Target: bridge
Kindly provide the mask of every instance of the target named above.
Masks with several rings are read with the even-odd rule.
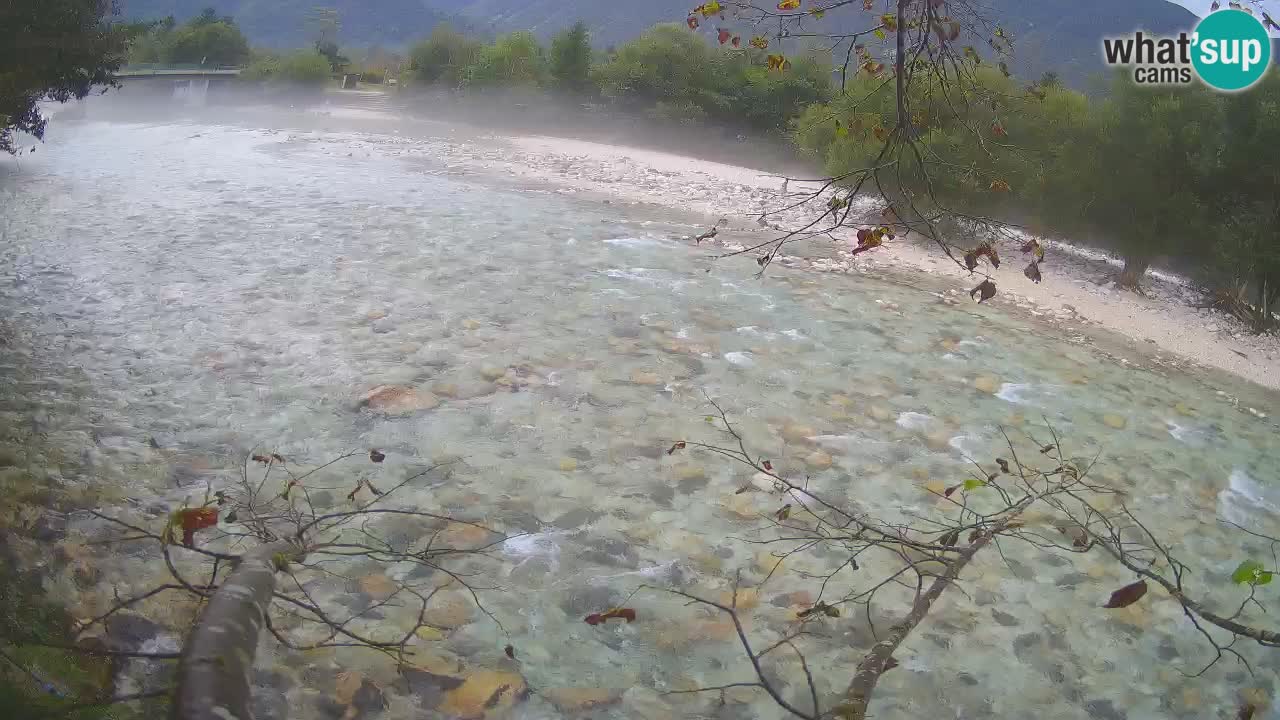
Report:
[[[184,65],[146,64],[123,65],[115,74],[115,78],[137,78],[154,77],[187,78],[199,77],[203,78],[223,76],[232,77],[239,76],[243,68],[236,67],[214,66],[206,66],[195,64]]]
[[[242,72],[242,68],[198,65],[133,64],[122,66],[113,77],[124,86],[128,86],[134,90],[152,96],[169,96],[183,105],[204,105],[212,82],[223,84],[235,81]]]

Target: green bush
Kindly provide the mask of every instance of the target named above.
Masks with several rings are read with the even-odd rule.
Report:
[[[331,68],[329,61],[326,57],[313,50],[298,50],[284,57],[281,62],[278,77],[281,81],[294,84],[317,86],[322,85],[330,78]]]
[[[474,60],[465,70],[463,83],[465,87],[519,86],[544,86],[550,74],[545,52],[531,32],[519,31],[501,37],[492,45],[483,47]]]
[[[361,81],[366,83],[375,84],[382,84],[385,79],[384,71],[380,69],[374,69],[370,70],[365,70],[361,76]]]

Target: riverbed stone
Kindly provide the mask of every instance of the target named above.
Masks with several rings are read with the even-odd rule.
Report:
[[[471,621],[475,608],[471,601],[458,594],[437,596],[422,616],[426,623],[440,628],[451,629],[461,627]]]
[[[973,386],[979,391],[990,394],[996,394],[1000,389],[1001,383],[1000,379],[993,375],[986,374],[976,377],[973,381]]]
[[[813,442],[810,439],[818,434],[817,430],[810,426],[794,422],[785,424],[781,430],[781,435],[786,442],[794,444],[801,444]]]
[[[563,687],[543,690],[539,693],[564,713],[581,713],[587,711],[597,710],[619,702],[624,694],[621,689],[577,687]]]
[[[465,718],[499,717],[525,698],[528,692],[528,687],[523,677],[517,673],[489,670],[477,670],[466,676],[460,686],[446,692],[439,709],[446,716]]]
[[[1103,423],[1109,427],[1115,429],[1124,429],[1127,425],[1127,419],[1123,416],[1111,413],[1107,413],[1102,416]]]
[[[392,416],[402,416],[432,409],[439,405],[439,400],[433,395],[411,387],[403,386],[381,385],[375,387],[364,394],[359,401],[359,406],[381,414]]]
[[[632,383],[641,385],[652,386],[661,384],[662,380],[656,373],[642,370],[635,370],[630,375],[630,379]]]
[[[831,468],[834,460],[830,454],[820,451],[816,451],[805,456],[805,464],[811,469],[820,471]]]

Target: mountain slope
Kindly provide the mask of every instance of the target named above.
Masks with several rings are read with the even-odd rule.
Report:
[[[439,22],[448,22],[465,31],[487,35],[528,29],[545,39],[581,19],[590,27],[594,45],[602,48],[629,40],[656,22],[682,22],[695,0],[134,0],[120,0],[124,15],[133,18],[161,17],[173,13],[180,21],[199,13],[202,7],[215,4],[219,14],[234,15],[253,43],[275,46],[301,45],[308,42],[303,20],[316,4],[337,8],[342,24],[340,40],[345,45],[402,45],[426,34]],[[1014,35],[1016,52],[1012,66],[1020,76],[1033,77],[1053,69],[1070,82],[1081,85],[1087,76],[1105,70],[1100,59],[1102,37],[1141,30],[1164,34],[1192,28],[1197,18],[1182,6],[1162,0],[980,0],[991,11],[985,14]],[[830,13],[814,27],[849,30],[866,28],[874,15],[854,6],[846,6]],[[716,22],[707,21],[701,31],[713,35]]]

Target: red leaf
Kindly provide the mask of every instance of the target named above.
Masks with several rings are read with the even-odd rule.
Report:
[[[949,487],[945,489],[943,493],[945,497],[950,497],[955,491],[961,487],[961,484],[957,484]]]
[[[734,36],[731,41],[731,45],[735,48],[740,47],[741,41],[741,36]]]
[[[696,30],[699,26],[699,21],[696,16],[690,15],[687,19],[687,23],[688,27],[692,30]]]
[[[218,521],[218,510],[213,507],[204,507],[200,508],[187,508],[177,512],[178,519],[183,532],[183,545],[190,548],[194,546],[194,533],[199,530],[216,526]]]
[[[384,453],[377,449],[371,449],[369,452],[369,457],[372,463],[379,463],[383,462],[386,457]]]
[[[765,459],[762,463],[762,467],[767,471],[772,471],[773,467],[771,461]]]
[[[723,29],[719,29],[718,34],[718,38],[719,44],[723,45],[729,40],[731,36],[731,32]]]
[[[585,622],[593,626],[601,624],[611,619],[624,619],[628,624],[636,620],[636,611],[630,608],[613,608],[601,613],[594,613],[584,618]]]
[[[674,443],[671,447],[667,452],[668,455],[672,455],[675,451],[685,449],[686,445],[686,441],[679,441]]]
[[[1148,588],[1144,579],[1121,588],[1112,593],[1108,601],[1103,607],[1111,609],[1122,608],[1129,606],[1141,599],[1146,593]]]
[[[251,460],[265,465],[271,463],[271,457],[267,455],[255,454],[251,456]]]

